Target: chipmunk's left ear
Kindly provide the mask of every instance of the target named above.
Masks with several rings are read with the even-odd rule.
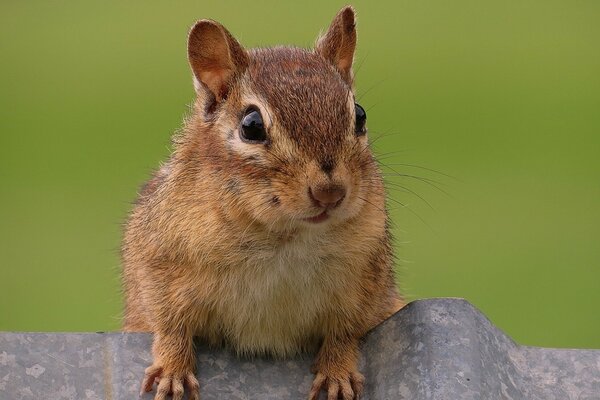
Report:
[[[352,66],[356,44],[355,13],[352,6],[346,6],[340,10],[333,20],[327,32],[318,39],[315,50],[335,66],[342,77],[348,84],[352,84]]]
[[[188,39],[188,59],[195,77],[196,90],[200,93],[205,86],[211,92],[217,102],[223,101],[227,96],[236,77],[244,72],[248,65],[248,56],[246,52],[233,36],[218,22],[206,19],[198,21],[190,31]]]

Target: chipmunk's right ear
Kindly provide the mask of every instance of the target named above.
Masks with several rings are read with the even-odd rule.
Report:
[[[218,22],[211,20],[200,20],[194,25],[189,34],[188,41],[188,59],[195,78],[195,86],[197,93],[205,87],[211,92],[217,102],[221,102],[227,95],[236,76],[244,72],[248,65],[248,56],[246,52],[233,36]]]
[[[348,84],[352,85],[352,67],[356,43],[356,18],[354,9],[350,6],[346,6],[340,10],[331,23],[329,28],[325,34],[318,38],[315,50],[327,60],[334,65],[342,77]]]

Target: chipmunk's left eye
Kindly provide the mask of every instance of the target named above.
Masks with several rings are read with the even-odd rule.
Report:
[[[261,143],[266,142],[267,136],[263,120],[261,115],[259,111],[251,106],[245,113],[242,119],[239,133],[242,140],[249,143]]]
[[[355,103],[355,113],[356,117],[355,128],[355,133],[357,136],[361,136],[365,134],[366,134],[366,120],[367,118],[365,110],[359,104]]]

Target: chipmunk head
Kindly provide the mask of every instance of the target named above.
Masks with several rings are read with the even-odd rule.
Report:
[[[188,54],[197,93],[191,134],[199,162],[215,166],[214,177],[222,182],[223,196],[228,196],[255,220],[270,226],[328,226],[356,216],[372,195],[378,181],[378,171],[367,143],[366,113],[354,98],[352,67],[356,42],[354,10],[348,5],[337,14],[326,33],[319,38],[313,50],[285,47],[245,50],[223,26],[213,20],[200,20],[190,31],[188,45]]]

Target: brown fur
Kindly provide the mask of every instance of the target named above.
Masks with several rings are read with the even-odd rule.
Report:
[[[126,297],[124,330],[154,332],[154,364],[147,369],[142,389],[150,391],[155,378],[160,378],[156,399],[161,399],[171,391],[176,399],[182,397],[184,385],[191,389],[191,398],[198,398],[193,342],[193,335],[213,344],[225,343],[242,354],[269,354],[280,358],[309,350],[319,350],[314,367],[316,377],[309,397],[315,400],[323,387],[331,398],[354,399],[361,391],[363,378],[357,370],[358,338],[404,305],[395,287],[383,183],[365,136],[354,135],[354,98],[350,68],[356,40],[353,9],[346,7],[338,14],[314,51],[283,47],[246,51],[220,24],[207,20],[199,21],[190,33],[188,52],[198,92],[191,117],[185,122],[184,132],[175,138],[173,155],[143,188],[127,223],[122,250],[124,268],[123,281]],[[309,187],[345,186],[347,193],[339,207],[329,210],[329,220],[317,224],[303,221],[323,211],[310,198]],[[245,109],[252,105],[261,111],[269,138],[265,144],[246,144],[239,139],[239,125]]]

